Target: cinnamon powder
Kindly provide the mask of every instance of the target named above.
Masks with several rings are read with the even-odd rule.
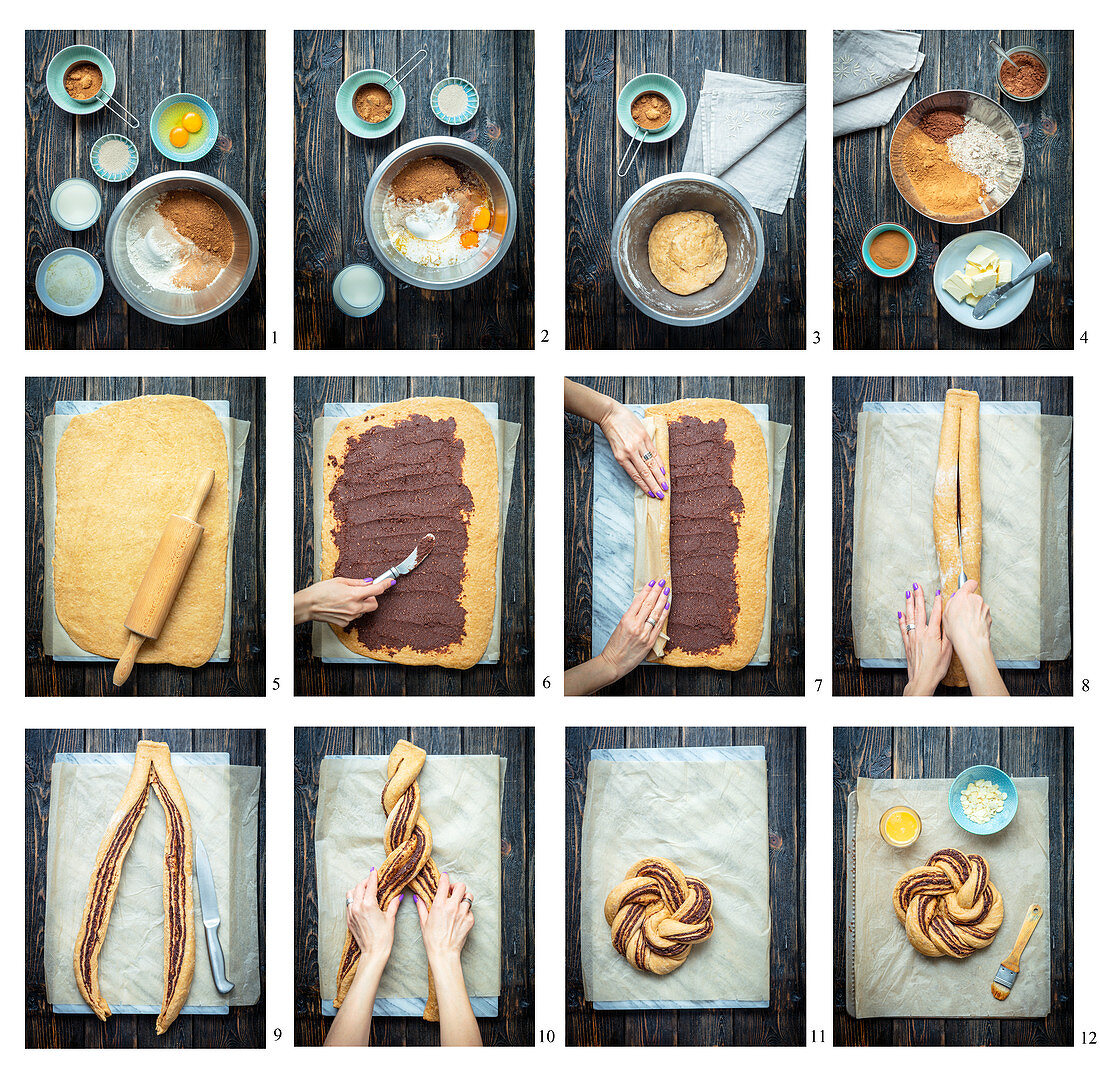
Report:
[[[448,162],[438,157],[426,157],[412,162],[400,171],[394,180],[391,189],[396,198],[403,200],[429,203],[438,199],[446,194],[459,189],[462,183],[456,169]]]
[[[982,185],[979,176],[963,171],[952,162],[946,144],[939,142],[918,127],[909,136],[902,148],[901,155],[902,163],[918,198],[927,210],[942,216],[958,216],[968,214],[981,206]]]

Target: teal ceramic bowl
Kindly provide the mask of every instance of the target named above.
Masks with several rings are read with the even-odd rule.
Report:
[[[986,765],[977,765],[962,771],[954,780],[948,792],[948,808],[953,819],[964,831],[977,835],[990,835],[1001,831],[1014,819],[1018,806],[1018,793],[1012,778],[998,768]],[[1006,794],[1003,810],[981,825],[972,821],[962,812],[961,793],[970,783],[983,779],[989,781]]]
[[[137,147],[129,138],[118,134],[106,134],[99,138],[93,145],[90,152],[90,161],[93,172],[104,181],[113,182],[123,181],[131,176],[137,169],[139,158]],[[129,153],[129,162],[119,170],[111,171],[104,166],[100,158],[101,149],[107,142],[119,142],[126,146]]]
[[[911,269],[916,260],[917,252],[917,244],[912,234],[904,227],[896,223],[888,222],[873,227],[864,238],[862,246],[862,255],[865,266],[873,273],[883,278],[893,278],[901,276]],[[904,261],[898,267],[890,269],[881,267],[870,257],[870,246],[875,237],[886,231],[895,231],[904,235],[909,245],[909,251]]]
[[[116,83],[116,75],[112,63],[104,53],[94,47],[86,45],[72,45],[63,49],[54,56],[47,68],[46,77],[47,90],[54,103],[67,112],[77,115],[91,114],[105,107],[103,98],[112,96]],[[89,61],[97,65],[102,72],[103,84],[97,96],[85,101],[74,100],[65,90],[63,81],[66,70],[76,62]]]
[[[476,89],[471,83],[464,79],[456,77],[449,77],[436,84],[431,93],[430,102],[433,113],[444,123],[454,126],[461,125],[471,120],[477,112],[479,107],[479,97]],[[444,114],[439,105],[439,95],[442,89],[452,85],[458,85],[465,91],[467,98],[467,105],[458,115],[450,115]]]
[[[392,75],[381,70],[367,69],[356,72],[344,80],[336,94],[336,112],[341,125],[351,134],[360,138],[373,139],[386,136],[399,125],[405,112],[406,98],[402,85],[394,83],[384,84],[391,81]],[[392,107],[389,117],[377,123],[368,123],[357,114],[353,106],[353,99],[357,89],[366,84],[383,85],[391,95]]]
[[[645,144],[653,144],[667,140],[676,134],[684,123],[687,113],[687,103],[683,89],[672,79],[662,74],[643,74],[629,81],[620,92],[616,107],[616,116],[621,127],[631,138],[640,138],[645,135]],[[667,98],[671,106],[671,116],[669,122],[661,129],[648,131],[636,124],[631,115],[631,105],[640,94],[648,91],[657,92]]]
[[[150,135],[156,149],[164,157],[175,162],[192,163],[204,157],[213,147],[219,134],[219,125],[217,116],[210,104],[200,97],[192,94],[180,93],[167,97],[157,104],[150,118]],[[174,147],[169,140],[170,131],[179,124],[183,116],[190,111],[198,111],[203,119],[203,128],[191,136],[187,145],[181,148]]]

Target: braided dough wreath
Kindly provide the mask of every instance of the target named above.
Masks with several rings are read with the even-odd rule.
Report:
[[[693,945],[709,938],[713,934],[712,897],[709,887],[698,878],[686,876],[672,861],[658,857],[646,857],[630,868],[624,881],[615,887],[605,901],[604,916],[611,929],[613,946],[636,969],[662,975],[673,972],[686,960]]]
[[[903,875],[896,884],[893,895],[894,909],[913,947],[925,956],[964,958],[990,945],[1002,923],[1004,914],[1002,897],[989,878],[988,864],[981,855],[965,854],[953,848],[934,852],[925,866],[917,867]]]

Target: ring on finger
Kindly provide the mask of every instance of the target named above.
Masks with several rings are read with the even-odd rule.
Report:
[[[468,908],[472,910],[473,902],[472,898],[466,895],[461,901],[467,904]]]
[[[905,629],[907,633],[914,631],[916,628],[916,624],[907,624]]]
[[[651,627],[655,627],[658,622],[651,616],[647,618],[647,622]]]
[[[653,455],[651,451],[646,451],[642,456],[643,461],[647,462],[651,459]]]

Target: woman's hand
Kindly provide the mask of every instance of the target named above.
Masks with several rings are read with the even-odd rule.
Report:
[[[378,903],[378,876],[373,866],[368,877],[347,893],[347,925],[360,950],[361,960],[386,963],[392,949],[396,916],[403,894],[395,897],[383,913]]]
[[[615,679],[621,678],[642,662],[651,650],[659,637],[670,608],[671,586],[664,580],[652,581],[637,594],[618,624],[598,657],[606,662]]]
[[[908,678],[903,694],[907,696],[932,695],[947,671],[952,657],[952,644],[944,633],[943,622],[943,602],[941,592],[937,590],[930,616],[926,619],[926,611],[923,590],[917,583],[907,592],[905,613],[898,611],[898,622],[906,655]]]
[[[342,577],[335,577],[314,584],[296,593],[294,601],[294,616],[295,624],[313,620],[345,627],[363,614],[375,611],[378,606],[377,598],[397,582],[391,579],[377,584],[371,579],[359,580]]]
[[[441,873],[436,895],[430,909],[419,896],[414,896],[420,921],[422,934],[429,963],[435,968],[437,963],[442,966],[447,960],[457,960],[474,925],[473,907],[466,885],[461,882],[451,883],[447,874]]]
[[[995,662],[991,647],[991,610],[976,589],[978,585],[976,580],[969,580],[947,600],[943,615],[943,627],[963,666],[972,696],[1007,696],[1008,693]]]
[[[635,484],[651,497],[662,498],[669,488],[665,469],[657,450],[642,421],[624,405],[612,400],[606,415],[598,422],[611,447],[614,457]]]

